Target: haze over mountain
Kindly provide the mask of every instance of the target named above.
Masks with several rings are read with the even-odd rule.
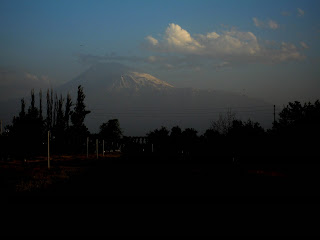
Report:
[[[86,103],[91,112],[87,117],[87,124],[90,131],[96,132],[101,124],[112,118],[118,118],[125,135],[143,135],[150,131],[163,125],[169,128],[173,126],[178,125],[183,128],[190,127],[202,132],[209,128],[211,121],[217,119],[220,113],[224,113],[229,109],[236,112],[237,116],[244,120],[248,118],[258,121],[265,127],[270,127],[272,120],[272,105],[258,99],[253,99],[243,95],[229,92],[210,90],[204,90],[192,88],[177,88],[168,83],[149,74],[139,71],[118,63],[99,63],[92,66],[80,75],[57,89],[65,95],[69,91],[75,100],[76,98],[77,85],[82,85],[86,96]],[[259,112],[263,106],[266,111]]]
[[[86,96],[85,103],[91,112],[86,119],[86,124],[91,132],[99,132],[99,127],[102,123],[114,118],[118,118],[125,135],[145,135],[148,131],[164,126],[170,128],[177,125],[183,128],[194,128],[202,133],[210,127],[210,123],[229,110],[236,113],[237,117],[243,120],[251,119],[260,122],[263,127],[270,128],[273,118],[273,105],[262,100],[251,98],[245,95],[231,92],[214,90],[208,90],[192,88],[178,88],[167,82],[159,79],[141,70],[131,68],[122,64],[113,62],[114,63],[99,63],[93,65],[81,74],[70,81],[54,89],[59,94],[65,95],[70,92],[74,103],[76,101],[77,85],[82,85]],[[14,115],[17,115],[20,109],[20,98],[13,98],[15,99],[0,102],[1,116],[5,126],[10,123]],[[29,95],[25,95],[26,104],[29,105]],[[46,89],[42,89],[44,101],[45,103],[45,93]]]
[[[84,1],[69,0],[65,1],[24,1],[2,0],[0,11],[1,38],[0,53],[0,119],[6,124],[10,123],[13,115],[19,112],[21,98],[25,96],[26,104],[30,102],[30,90],[34,89],[36,93],[41,89],[53,88],[62,92],[75,91],[79,82],[83,85],[86,96],[86,103],[92,112],[88,117],[88,126],[92,132],[97,131],[100,124],[110,118],[119,118],[126,135],[133,131],[140,135],[153,128],[165,125],[179,124],[183,127],[193,127],[199,130],[208,128],[211,120],[217,119],[219,113],[231,108],[244,120],[249,117],[260,122],[265,127],[271,126],[273,119],[273,104],[277,105],[276,114],[290,102],[314,102],[319,98],[320,54],[319,36],[320,32],[320,1],[310,0],[283,0],[276,3],[269,1],[209,1],[205,0],[171,1],[166,0],[158,1],[143,0],[135,1],[102,1],[98,0]]]

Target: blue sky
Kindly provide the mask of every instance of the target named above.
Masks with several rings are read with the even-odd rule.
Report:
[[[320,89],[319,72],[320,6],[320,1],[277,0],[260,1],[230,0],[221,1],[207,0],[175,0],[168,1],[160,0],[72,1],[1,0],[0,5],[0,67],[1,71],[20,71],[25,74],[23,81],[31,81],[26,86],[51,84],[55,86],[74,78],[92,64],[99,61],[120,61],[126,64],[135,66],[177,86],[220,89],[228,91],[243,92],[252,97],[261,97],[267,101],[279,104],[294,100],[308,101],[317,98]],[[3,73],[0,77],[0,86],[12,86],[12,95],[15,95],[14,88],[21,82],[13,77],[4,77]]]

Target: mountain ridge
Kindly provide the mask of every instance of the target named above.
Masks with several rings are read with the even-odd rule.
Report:
[[[86,96],[85,103],[87,107],[91,112],[85,120],[90,132],[98,132],[101,124],[111,119],[118,118],[125,135],[144,135],[148,132],[162,126],[166,126],[170,128],[177,125],[183,128],[189,127],[198,130],[200,134],[210,127],[211,122],[218,119],[219,115],[225,113],[229,108],[236,113],[238,118],[245,120],[249,118],[254,121],[258,121],[265,128],[271,127],[273,116],[273,105],[259,99],[254,99],[237,93],[211,89],[182,88],[178,88],[143,71],[136,70],[118,63],[105,63],[92,66],[68,82],[55,89],[55,91],[63,96],[70,92],[72,98],[75,104],[77,93],[77,89],[78,85],[82,85]],[[1,109],[11,109],[10,116],[14,108],[17,115],[19,108],[19,101],[16,101],[14,107],[10,107],[6,104],[0,105]],[[255,106],[269,106],[267,112],[260,111],[256,111]],[[1,112],[2,116],[6,113]],[[243,111],[244,108],[249,111]]]
[[[171,127],[177,125],[183,128],[190,127],[197,129],[199,132],[203,132],[210,127],[211,121],[217,119],[219,115],[229,109],[236,111],[242,107],[248,107],[269,105],[262,100],[254,99],[236,93],[209,89],[185,88],[178,88],[143,71],[136,70],[121,64],[115,63],[104,63],[93,66],[73,80],[74,89],[81,84],[87,97],[86,100],[87,105],[91,112],[88,116],[87,122],[90,130],[98,131],[98,126],[109,119],[114,118],[118,118],[125,134],[132,135],[144,135],[149,131],[162,126]],[[272,121],[272,112],[270,112],[270,119],[265,120],[264,116],[260,115],[256,112],[253,114],[249,113],[245,114],[239,111],[238,117],[244,120],[249,118],[258,121],[265,125]],[[66,90],[71,87],[66,85],[62,88]]]
[[[119,79],[112,84],[112,86],[107,90],[111,90],[122,88],[126,88],[133,89],[138,91],[143,88],[148,88],[161,90],[162,89],[169,88],[173,88],[173,86],[168,83],[157,78],[147,73],[132,72],[128,72],[128,73],[121,75],[120,79]]]

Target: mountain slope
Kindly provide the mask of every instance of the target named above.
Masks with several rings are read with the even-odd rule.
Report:
[[[121,76],[118,80],[116,80],[108,90],[122,89],[123,88],[138,90],[145,89],[157,89],[159,90],[167,88],[172,88],[173,86],[149,74],[145,73],[131,72],[129,72],[122,75]]]
[[[80,75],[69,82],[60,87],[58,91],[69,91],[73,92],[76,91],[78,85],[82,85],[90,95],[92,90],[94,95],[107,93],[108,92],[121,89],[127,89],[139,91],[140,90],[160,90],[168,88],[172,88],[173,86],[149,74],[139,72],[119,63],[100,63],[90,67],[90,68]]]
[[[175,88],[170,84],[151,75],[146,73],[142,73],[136,70],[117,63],[106,63],[93,66],[83,73],[65,85],[61,86],[60,90],[67,91],[73,93],[73,99],[76,99],[76,90],[78,85],[82,84],[86,97],[86,105],[91,111],[86,120],[90,131],[96,132],[101,124],[113,118],[118,118],[123,129],[126,135],[144,135],[149,131],[159,127],[162,125],[170,128],[176,124],[183,128],[190,127],[197,129],[201,133],[209,128],[211,121],[218,118],[220,113],[224,113],[227,109],[236,112],[237,116],[243,120],[251,119],[259,122],[266,127],[270,127],[272,120],[272,105],[258,99],[253,99],[239,94],[227,92],[211,90],[203,90],[188,88]],[[256,111],[255,106],[270,106],[270,113]]]

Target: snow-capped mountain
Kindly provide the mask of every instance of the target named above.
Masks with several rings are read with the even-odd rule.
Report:
[[[118,118],[125,135],[144,135],[149,131],[162,126],[172,127],[178,125],[182,128],[191,127],[196,129],[201,133],[210,127],[210,123],[218,118],[219,114],[224,112],[229,108],[233,111],[243,120],[251,119],[265,125],[272,122],[272,108],[270,108],[270,116],[256,112],[242,111],[254,106],[267,105],[264,101],[247,97],[240,94],[213,90],[204,90],[189,88],[177,88],[168,83],[140,70],[133,69],[118,63],[101,63],[92,66],[73,80],[60,87],[57,91],[63,93],[70,92],[75,102],[77,87],[81,84],[86,95],[85,103],[91,112],[86,119],[90,132],[97,132],[101,124],[113,118]]]
[[[173,86],[168,83],[157,78],[147,73],[143,73],[142,71],[138,71],[131,68],[118,63],[100,63],[92,66],[83,73],[71,81],[65,84],[58,89],[61,91],[68,91],[72,93],[76,91],[78,85],[82,85],[89,95],[92,90],[94,95],[104,94],[109,93],[114,91],[125,90],[135,91],[144,90],[152,91],[161,90],[165,90],[169,88],[173,88]]]
[[[174,87],[168,83],[161,80],[149,74],[145,73],[131,72],[129,72],[124,74],[116,81],[113,84],[109,89],[109,90],[122,89],[130,89],[140,91],[138,90],[144,89],[161,90],[170,88]]]

